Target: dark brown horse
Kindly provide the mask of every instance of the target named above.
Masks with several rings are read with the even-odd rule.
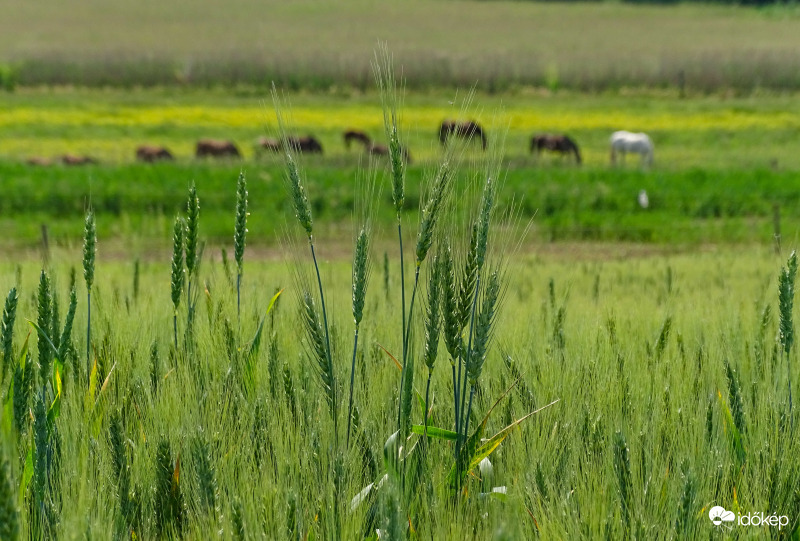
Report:
[[[542,150],[546,150],[559,153],[563,155],[565,154],[574,153],[577,164],[581,164],[581,158],[577,144],[569,137],[565,135],[544,134],[540,134],[535,136],[531,139],[530,148],[530,153],[535,152],[538,157]]]
[[[473,121],[469,121],[459,122],[451,120],[446,120],[441,123],[439,131],[439,140],[441,145],[444,146],[451,135],[457,136],[466,139],[471,139],[475,137],[480,137],[483,150],[487,148],[487,141],[485,133],[480,125]]]
[[[197,142],[195,155],[199,158],[208,156],[215,157],[242,157],[238,149],[233,142],[229,141],[206,139],[202,139]]]
[[[70,154],[66,154],[60,157],[62,164],[69,166],[73,166],[93,164],[98,164],[97,160],[91,157],[87,156],[81,156]]]
[[[306,136],[302,137],[286,137],[286,143],[290,148],[298,152],[305,153],[315,153],[322,154],[323,152],[322,146],[320,142],[312,136]]]
[[[255,153],[258,157],[265,152],[279,153],[281,150],[281,145],[279,140],[273,138],[263,137],[259,137],[255,145]]]
[[[136,159],[139,161],[150,163],[163,160],[167,160],[171,161],[175,158],[168,149],[162,146],[146,145],[142,145],[136,148]]]
[[[343,136],[345,147],[349,150],[353,141],[363,144],[365,148],[368,148],[371,143],[371,139],[365,132],[351,129],[344,132]]]

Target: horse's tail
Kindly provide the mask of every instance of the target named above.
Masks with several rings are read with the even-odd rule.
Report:
[[[351,146],[351,135],[349,132],[345,132],[343,136],[345,146],[347,150],[350,150]]]
[[[580,165],[582,161],[579,150],[577,144],[573,143],[572,147],[575,155],[576,161],[576,163]]]
[[[479,132],[481,137],[482,145],[482,149],[485,150],[486,150],[487,146],[487,139],[483,131],[479,128]]]

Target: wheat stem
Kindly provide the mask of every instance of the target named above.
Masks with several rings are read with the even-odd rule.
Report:
[[[402,403],[403,388],[406,354],[405,347],[406,343],[405,341],[407,322],[406,324],[405,301],[404,259],[403,254],[402,232],[400,215],[398,210],[397,219],[398,237],[399,241],[400,261],[401,302],[402,328],[402,355],[404,363],[401,367],[400,388],[400,399],[398,403],[397,425],[400,429],[400,419]]]
[[[471,361],[472,343],[475,315],[480,286],[480,275],[478,273],[471,311],[467,350],[464,359],[464,369],[463,380],[461,384],[461,404],[460,409],[462,417],[459,425],[465,428],[460,433],[460,437],[456,439],[458,443],[457,447],[460,451],[462,445],[465,444],[468,436],[466,431],[469,420],[468,415],[469,411],[464,409],[466,400],[467,378],[469,367]],[[470,407],[472,399],[472,391],[470,394]],[[459,363],[459,377],[461,377],[460,365]]]
[[[355,368],[357,348],[359,332],[359,328],[357,325],[354,332],[354,342],[351,366],[351,373],[349,393],[348,418],[347,419],[347,432],[346,445],[348,449],[349,447],[350,434],[353,405],[353,397],[355,373]]]
[[[323,290],[318,263],[316,258],[314,244],[309,236],[309,243],[312,257],[316,273],[320,298],[323,320],[325,336],[325,353],[331,376],[331,385],[335,394],[335,379],[333,373],[333,367],[330,343],[329,328]],[[338,421],[336,413],[336,405],[334,401],[332,408],[332,413],[334,425],[334,441],[338,441]]]

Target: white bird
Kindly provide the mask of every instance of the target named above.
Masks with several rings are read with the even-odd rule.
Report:
[[[646,191],[641,189],[638,195],[638,202],[641,208],[645,209],[649,207],[649,199]]]

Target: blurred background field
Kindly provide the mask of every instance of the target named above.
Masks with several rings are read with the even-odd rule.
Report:
[[[243,170],[253,182],[254,203],[274,214],[254,226],[253,242],[274,248],[287,209],[280,165],[275,156],[255,156],[254,144],[259,135],[275,136],[275,117],[269,91],[273,81],[289,100],[294,133],[315,135],[322,143],[324,156],[306,158],[317,217],[328,220],[331,236],[342,235],[352,213],[354,172],[369,162],[362,152],[344,147],[342,131],[353,128],[366,131],[376,142],[386,142],[371,65],[378,40],[387,41],[407,87],[401,121],[412,157],[410,197],[417,205],[420,180],[441,155],[436,129],[443,119],[462,115],[480,121],[493,137],[505,132],[506,198],[518,201],[525,217],[534,218],[533,240],[595,240],[695,245],[724,242],[772,243],[776,205],[786,239],[795,236],[800,167],[800,12],[794,5],[767,4],[754,7],[693,3],[676,4],[492,2],[407,2],[401,5],[365,0],[334,3],[206,0],[188,7],[180,3],[120,0],[111,8],[95,0],[73,5],[45,0],[40,3],[8,6],[0,22],[0,85],[11,91],[0,93],[0,169],[4,191],[1,220],[11,233],[0,244],[27,248],[39,243],[42,223],[48,225],[51,242],[66,244],[76,241],[80,216],[91,200],[97,209],[100,230],[116,239],[144,236],[151,245],[167,245],[169,218],[179,210],[182,190],[194,179],[203,193],[207,232],[215,242],[228,238],[227,217],[237,173]],[[655,144],[655,168],[642,172],[634,156],[621,168],[609,167],[608,135],[618,129],[648,132]],[[530,137],[539,132],[567,133],[578,142],[584,163],[579,169],[567,158],[546,154],[537,159],[528,152]],[[203,137],[233,140],[245,157],[240,161],[209,162],[193,158],[195,141]],[[134,149],[144,143],[165,145],[177,156],[174,164],[141,165],[134,161]],[[93,156],[100,164],[81,168],[26,166],[32,156],[55,161],[65,153]],[[387,225],[392,218],[389,204],[377,208],[378,221]],[[651,205],[643,210],[636,201],[645,189]],[[481,152],[471,145],[466,159],[476,164]],[[461,112],[461,104],[474,88],[471,108]],[[387,165],[379,160],[370,164],[383,174]]]
[[[800,130],[800,95],[755,94],[743,97],[696,96],[686,99],[652,90],[617,94],[593,94],[528,90],[496,96],[478,92],[466,116],[478,119],[494,137],[505,134],[506,177],[502,198],[517,201],[526,219],[534,217],[533,241],[591,240],[685,244],[772,241],[774,208],[779,205],[785,236],[790,239],[796,230],[800,189]],[[182,208],[186,186],[194,179],[203,195],[204,231],[215,242],[228,238],[236,177],[243,170],[250,180],[254,208],[261,211],[250,225],[254,244],[275,246],[289,210],[279,155],[255,156],[254,143],[259,136],[276,134],[275,118],[268,90],[178,89],[21,89],[0,95],[0,168],[5,192],[0,204],[3,225],[10,233],[0,243],[20,247],[38,244],[43,223],[48,224],[51,242],[66,244],[80,238],[81,216],[90,201],[98,212],[100,232],[117,239],[143,235],[150,244],[167,248],[171,217]],[[305,156],[315,214],[333,235],[344,236],[353,211],[354,181],[359,166],[375,168],[382,179],[388,165],[386,158],[369,159],[357,144],[347,150],[341,134],[350,127],[365,130],[374,140],[385,143],[378,95],[351,90],[347,93],[288,93],[294,134],[313,134],[323,143],[324,156]],[[441,120],[462,114],[458,105],[468,91],[439,89],[422,92],[408,91],[402,114],[405,137],[413,159],[409,172],[409,203],[418,207],[421,180],[442,154],[436,131]],[[608,136],[619,128],[647,131],[655,143],[655,167],[642,171],[637,156],[629,156],[624,166],[609,165]],[[570,157],[544,153],[538,158],[529,152],[530,137],[538,132],[566,132],[578,142],[584,162],[579,168]],[[245,156],[243,160],[202,161],[193,157],[195,141],[204,137],[231,139]],[[65,153],[84,154],[97,158],[100,164],[76,168],[59,165],[40,167],[24,164],[32,155],[52,159]],[[142,143],[165,145],[177,156],[173,164],[136,164],[134,150]],[[378,223],[389,225],[394,217],[386,190],[383,204],[376,207]],[[475,166],[483,155],[478,144],[466,145],[465,160]],[[649,207],[643,210],[636,200],[641,189],[648,193]]]
[[[599,90],[627,87],[680,87],[710,93],[722,88],[743,93],[763,88],[790,90],[800,89],[800,34],[797,29],[800,12],[794,4],[770,6],[756,10],[718,4],[634,5],[621,3],[447,2],[408,1],[401,4],[367,0],[341,2],[253,0],[205,0],[193,3],[121,0],[114,2],[113,9],[100,0],[89,0],[77,4],[47,0],[21,4],[5,1],[0,28],[0,61],[14,68],[20,85],[69,84],[98,86],[179,85],[267,85],[273,80],[287,89],[373,88],[369,55],[378,39],[388,41],[411,89],[476,85],[483,90],[498,92],[521,86]]]

